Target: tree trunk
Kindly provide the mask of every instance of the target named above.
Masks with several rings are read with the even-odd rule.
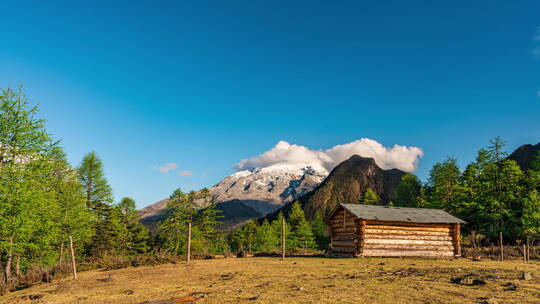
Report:
[[[3,273],[3,265],[1,261],[1,251],[0,253],[0,273]],[[4,278],[5,277],[1,276],[1,281],[4,282]],[[2,291],[1,289],[0,292]]]
[[[281,243],[282,251],[282,260],[285,260],[285,249],[286,243],[285,238],[286,240],[285,229],[285,218],[283,215],[281,225],[281,231],[282,245]]]
[[[63,241],[60,245],[59,263],[60,264],[62,264],[63,260],[64,252],[64,243]]]
[[[15,275],[16,277],[20,277],[20,255],[18,255],[16,256],[15,265]]]
[[[189,265],[190,263],[191,244],[191,243],[192,225],[191,220],[189,223],[188,221],[188,226],[187,243],[186,261],[186,265]]]
[[[69,236],[70,244],[71,255],[72,263],[73,278],[76,280],[77,280],[77,273],[76,266],[75,255],[73,245],[73,241],[72,236]]]
[[[10,281],[11,277],[11,266],[13,257],[12,253],[13,249],[12,247],[13,241],[13,237],[11,237],[9,241],[9,245],[7,255],[6,263],[4,273],[5,281],[8,282]]]

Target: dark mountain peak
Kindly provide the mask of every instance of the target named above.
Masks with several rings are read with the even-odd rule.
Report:
[[[381,203],[385,204],[394,199],[396,195],[396,190],[405,172],[397,169],[384,170],[378,166],[373,158],[362,157],[358,155],[354,155],[335,167],[328,176],[317,188],[298,199],[303,207],[308,217],[312,218],[319,214],[327,215],[338,203],[356,203],[364,191],[370,188],[378,194],[381,199]],[[292,205],[290,204],[283,207],[281,211],[288,213]],[[273,220],[277,215],[278,211],[268,217]]]
[[[508,156],[508,159],[515,160],[522,170],[526,170],[529,169],[531,162],[540,151],[540,143],[535,144],[537,145],[527,144],[521,146]]]

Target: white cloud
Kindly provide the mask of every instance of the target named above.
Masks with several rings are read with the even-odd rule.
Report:
[[[418,159],[423,156],[423,152],[421,148],[395,145],[391,148],[385,147],[377,141],[366,138],[361,139],[342,145],[338,145],[326,150],[313,150],[304,146],[296,145],[284,141],[280,141],[271,149],[257,156],[242,160],[233,168],[236,170],[250,170],[256,168],[266,167],[278,163],[315,163],[323,166],[330,171],[338,164],[355,154],[360,156],[373,158],[378,165],[385,169],[395,168],[410,172],[416,169]]]
[[[179,172],[179,175],[182,176],[192,176],[193,174],[193,172],[189,171],[183,171]]]
[[[158,169],[160,172],[165,174],[175,170],[179,167],[178,164],[177,164],[173,162],[169,162],[158,168]]]

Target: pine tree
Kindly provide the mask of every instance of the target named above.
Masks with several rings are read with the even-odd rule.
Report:
[[[257,222],[254,220],[250,220],[242,227],[243,233],[244,244],[243,248],[249,252],[254,252],[256,239],[258,227]]]
[[[381,199],[380,198],[371,188],[367,188],[362,194],[359,199],[358,203],[360,204],[369,205],[375,205],[379,203]]]
[[[455,158],[448,158],[447,160],[441,163],[436,163],[431,170],[428,182],[430,190],[430,200],[433,207],[443,209],[451,212],[455,210],[456,208],[455,204],[457,204],[461,189],[460,187],[461,173]]]
[[[93,236],[92,241],[87,247],[88,252],[93,255],[100,256],[108,253],[125,254],[125,248],[121,248],[121,244],[126,244],[129,238],[129,234],[126,227],[122,221],[122,214],[120,210],[111,204],[113,200],[112,195],[112,191],[104,174],[102,162],[95,152],[91,152],[84,156],[80,166],[78,168],[79,180],[84,190],[85,202],[87,207],[94,213],[97,218],[95,226],[95,233]]]
[[[521,223],[523,228],[523,233],[526,235],[540,235],[540,196],[537,190],[531,190],[528,194],[524,201],[523,215],[521,219]]]
[[[94,233],[94,226],[96,219],[94,215],[86,206],[85,199],[82,187],[78,179],[77,172],[69,166],[61,149],[56,149],[53,156],[54,158],[49,163],[52,167],[52,171],[49,176],[50,188],[55,195],[54,199],[59,203],[59,211],[54,221],[58,224],[60,230],[59,239],[57,242],[60,249],[60,260],[64,259],[63,254],[67,252],[65,251],[69,236],[72,236],[76,248],[87,245]]]
[[[325,234],[324,230],[325,225],[323,217],[320,213],[315,216],[315,217],[312,223],[312,229],[315,240],[315,242],[317,249],[322,250],[326,249],[327,248],[329,243],[329,239]]]
[[[180,189],[176,189],[170,197],[167,206],[169,216],[159,224],[159,232],[160,238],[164,241],[163,245],[165,249],[174,254],[180,254],[185,252],[186,232],[188,222],[193,222],[193,218],[196,212],[195,193],[191,192],[187,194],[183,193]]]
[[[419,179],[415,175],[410,173],[406,173],[402,178],[400,183],[397,188],[397,197],[395,200],[395,205],[403,207],[422,207],[421,197],[423,188],[421,183]]]
[[[285,237],[286,249],[289,250],[295,246],[294,243],[293,237],[291,231],[291,225],[285,217],[282,212],[283,211],[280,211],[277,216],[275,220],[270,223],[270,225],[273,231],[274,235],[278,236],[279,240],[279,246],[281,249],[282,229],[282,223],[285,222]]]
[[[255,242],[256,251],[261,252],[270,252],[274,251],[278,249],[280,243],[280,239],[278,233],[272,227],[266,218],[261,225],[257,227]]]
[[[85,155],[79,168],[78,167],[80,181],[84,188],[87,207],[95,211],[100,216],[104,216],[101,209],[107,209],[106,204],[110,204],[113,200],[112,195],[112,190],[107,181],[104,174],[102,162],[95,152],[91,152]]]
[[[58,227],[53,220],[58,215],[59,203],[52,198],[53,193],[44,187],[51,169],[47,164],[47,155],[57,143],[53,142],[45,129],[44,120],[37,118],[38,110],[37,106],[33,106],[21,89],[15,91],[8,89],[0,91],[0,236],[0,253],[5,256],[4,276],[5,280],[10,280],[13,257],[29,256],[35,251],[40,252],[34,259],[45,259],[50,252],[50,247],[58,238]]]
[[[116,207],[120,212],[122,222],[127,229],[128,235],[128,241],[126,244],[126,249],[129,254],[140,254],[148,252],[149,248],[150,232],[143,224],[139,222],[139,217],[136,210],[136,202],[132,198],[126,197],[120,201]]]
[[[311,226],[307,220],[304,212],[299,202],[297,201],[292,204],[292,208],[288,218],[288,222],[291,227],[290,248],[295,248],[293,249],[301,248],[305,249],[313,247],[315,242]]]
[[[200,242],[202,246],[202,250],[207,252],[216,253],[226,248],[223,235],[217,228],[220,219],[222,219],[221,210],[219,210],[212,200],[209,190],[205,188],[196,193],[196,200],[201,201],[203,206],[207,206],[196,213],[194,220],[194,224],[200,233]]]

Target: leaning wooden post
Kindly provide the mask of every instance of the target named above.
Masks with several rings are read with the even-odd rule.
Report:
[[[188,223],[187,246],[186,263],[186,265],[188,265],[190,264],[190,260],[191,242],[192,227],[192,223],[190,220]]]
[[[501,231],[499,234],[500,256],[500,260],[503,261],[504,261],[504,257],[503,240],[503,235]]]
[[[283,215],[281,223],[281,239],[282,259],[283,261],[285,258],[285,251],[286,243],[285,238],[286,240],[285,231],[285,218]]]
[[[76,264],[74,251],[73,244],[73,240],[72,236],[69,236],[70,244],[71,255],[72,263],[73,277],[76,281],[77,279],[77,275]]]

